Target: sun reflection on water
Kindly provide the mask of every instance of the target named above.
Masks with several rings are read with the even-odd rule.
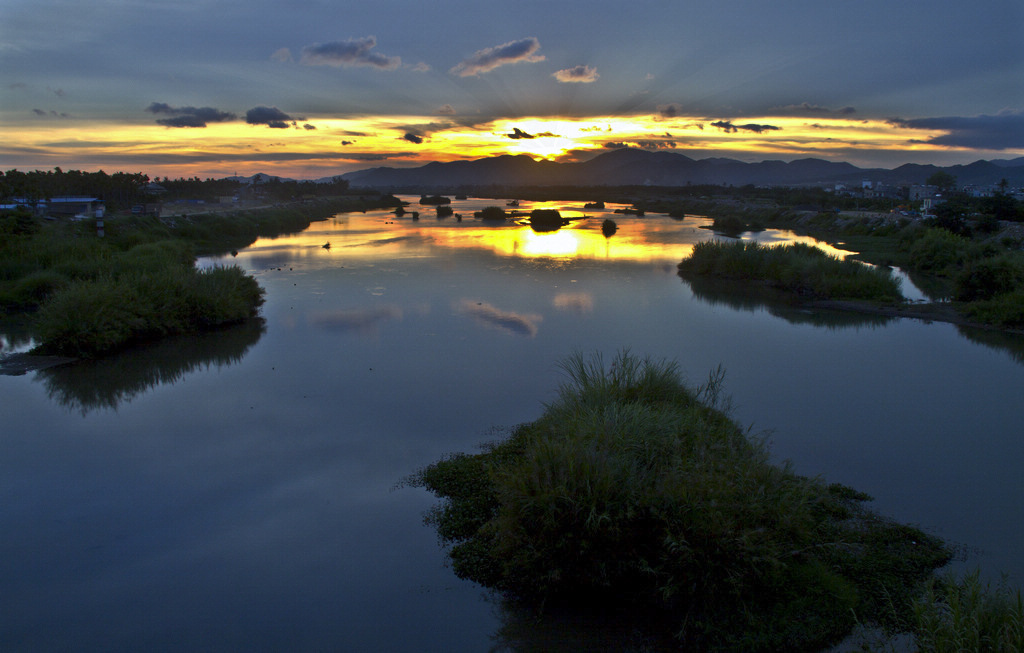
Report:
[[[657,213],[639,217],[614,212],[627,206],[610,204],[603,209],[583,209],[583,203],[522,201],[517,208],[504,207],[504,200],[470,198],[452,201],[453,216],[439,217],[433,207],[418,204],[419,197],[403,196],[410,203],[402,217],[385,210],[346,214],[313,224],[302,233],[257,241],[245,251],[254,261],[282,258],[327,266],[339,266],[360,261],[444,256],[443,251],[474,249],[505,257],[529,259],[618,261],[643,263],[674,264],[688,256],[696,243],[718,237],[708,227],[711,221],[698,215],[676,220]],[[780,229],[760,232],[744,234],[743,239],[769,244],[804,242],[820,247],[830,254],[843,258],[852,253]],[[538,232],[523,222],[532,209],[558,209],[570,223],[556,231]],[[473,217],[473,213],[489,206],[501,206],[515,216],[502,223],[489,223]],[[606,218],[615,221],[619,229],[609,238],[602,233],[601,224]]]

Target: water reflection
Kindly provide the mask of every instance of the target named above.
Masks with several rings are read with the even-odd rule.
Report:
[[[119,405],[160,384],[173,383],[180,380],[190,372],[238,363],[265,332],[263,319],[254,319],[231,327],[199,335],[170,338],[153,345],[126,350],[106,358],[39,370],[35,379],[42,381],[50,398],[65,408],[81,411],[83,415],[95,409],[116,409]]]
[[[376,308],[327,311],[311,313],[307,318],[312,325],[335,331],[349,331],[364,335],[377,335],[380,324],[393,320],[399,320],[404,316],[401,307],[389,305]]]
[[[957,329],[960,334],[972,341],[983,345],[997,351],[1008,353],[1013,360],[1024,365],[1024,335],[971,327],[958,326]]]
[[[469,299],[463,299],[455,304],[455,312],[473,317],[478,323],[514,334],[532,337],[538,333],[538,324],[543,320],[543,316],[535,314],[525,314],[500,309],[490,304],[483,302],[475,302]]]
[[[684,282],[689,285],[695,298],[712,305],[723,305],[736,310],[751,312],[763,310],[792,324],[806,324],[833,329],[885,326],[894,319],[883,316],[831,310],[808,310],[794,304],[789,296],[782,291],[742,282],[693,276],[683,278]]]
[[[506,257],[641,262],[668,261],[677,262],[689,254],[695,243],[715,237],[710,231],[701,227],[710,222],[705,217],[689,216],[680,220],[652,214],[644,218],[614,213],[628,205],[609,204],[603,209],[581,209],[581,203],[555,202],[522,202],[517,215],[524,216],[534,209],[556,209],[570,222],[558,231],[538,232],[512,218],[505,221],[489,221],[472,217],[473,213],[489,206],[503,206],[504,200],[474,199],[452,201],[451,205],[463,220],[414,220],[409,212],[402,216],[384,210],[340,215],[325,221],[314,223],[303,233],[260,240],[239,255],[252,269],[273,269],[301,262],[324,266],[341,266],[384,257],[392,260],[436,255],[439,251],[455,249],[475,249]],[[619,228],[613,236],[605,236],[600,227],[605,218],[615,218]],[[419,199],[402,195],[402,200],[415,202]]]

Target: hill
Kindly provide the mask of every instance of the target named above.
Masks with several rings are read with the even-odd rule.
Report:
[[[652,152],[635,148],[622,148],[604,153],[584,162],[557,163],[545,160],[536,161],[527,155],[506,155],[468,161],[434,162],[415,168],[378,167],[344,174],[351,186],[383,189],[407,187],[434,188],[493,185],[504,186],[570,185],[574,186],[631,185],[682,186],[691,184],[740,185],[805,185],[858,184],[865,180],[891,185],[923,184],[928,177],[940,170],[953,175],[961,185],[993,185],[1005,178],[1013,186],[1024,185],[1024,158],[994,161],[978,161],[970,164],[941,167],[930,165],[907,164],[894,169],[860,168],[849,163],[809,158],[787,162],[774,160],[750,163],[728,158],[712,158],[697,160],[676,152]]]

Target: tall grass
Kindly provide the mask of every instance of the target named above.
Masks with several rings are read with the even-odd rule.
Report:
[[[930,653],[958,653],[963,651],[1001,653],[1024,652],[1024,604],[1020,590],[1011,591],[1004,582],[994,587],[981,581],[979,572],[975,571],[959,579],[949,574],[930,580],[924,593],[914,604],[909,627],[916,637],[919,650]]]
[[[892,523],[864,509],[865,495],[796,474],[787,466],[772,465],[764,444],[744,431],[721,409],[721,372],[711,375],[706,385],[694,388],[682,382],[676,364],[637,358],[623,351],[606,367],[601,357],[572,356],[561,365],[567,380],[537,421],[514,428],[509,437],[476,455],[455,455],[423,469],[410,480],[446,500],[427,516],[449,548],[454,572],[538,607],[551,602],[641,606],[668,617],[681,643],[708,648],[740,650],[807,650],[839,639],[854,625],[854,614],[878,614],[874,600],[879,589],[893,594],[919,581],[949,557],[940,542],[915,529]]]
[[[707,241],[696,244],[691,255],[678,264],[680,275],[709,276],[728,279],[758,281],[802,295],[816,298],[869,300],[886,302],[901,301],[900,281],[887,270],[869,267],[854,261],[844,261],[811,246],[798,243],[784,246],[764,246],[754,242],[734,242]]]

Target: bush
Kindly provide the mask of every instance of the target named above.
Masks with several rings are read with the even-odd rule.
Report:
[[[536,209],[531,211],[530,222],[531,227],[536,231],[554,231],[560,229],[564,222],[558,210],[552,209]]]
[[[507,219],[507,214],[501,207],[495,206],[488,206],[482,210],[474,213],[474,217],[489,221],[503,221]]]
[[[912,241],[908,254],[911,268],[918,271],[936,274],[949,274],[957,269],[967,259],[970,242],[965,238],[943,229],[928,229],[923,234]]]
[[[962,301],[987,300],[1001,294],[1007,293],[1024,286],[1024,257],[1005,254],[1000,256],[985,258],[967,263],[957,276],[955,282],[955,299]]]
[[[699,389],[682,384],[676,366],[622,354],[606,370],[599,356],[588,361],[578,354],[562,364],[569,380],[539,420],[516,428],[506,440],[489,446],[482,454],[451,456],[420,471],[409,480],[446,500],[427,516],[448,545],[454,572],[532,606],[596,603],[637,607],[666,615],[682,644],[717,650],[808,650],[840,639],[854,626],[854,615],[882,615],[880,596],[899,596],[949,558],[941,543],[916,529],[891,523],[863,509],[864,494],[794,474],[788,467],[771,465],[764,445],[752,439],[719,408],[720,372]]]

